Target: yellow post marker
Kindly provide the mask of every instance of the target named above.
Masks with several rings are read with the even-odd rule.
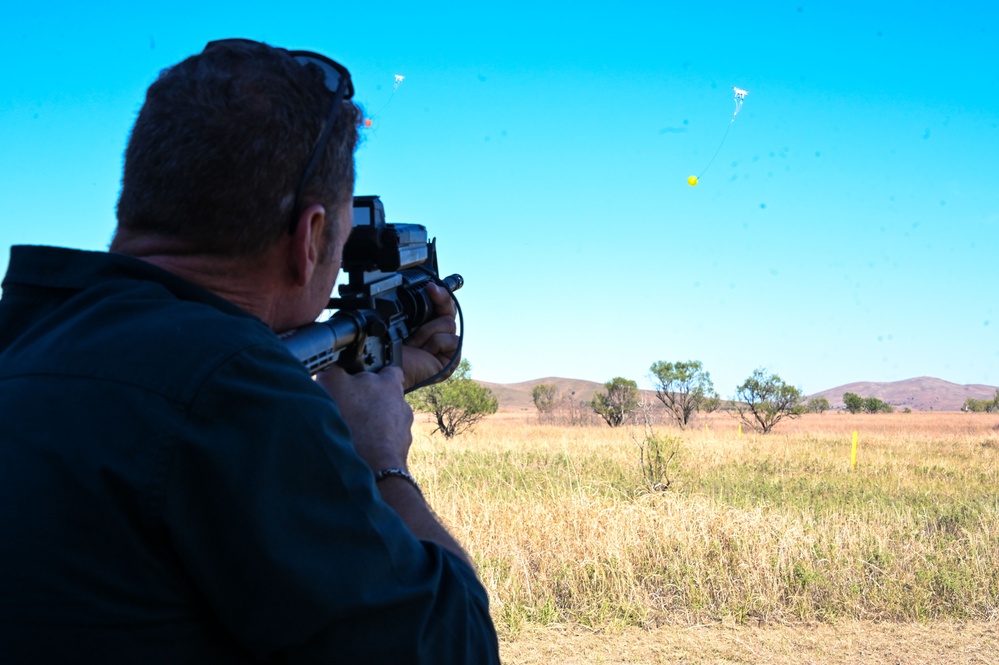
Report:
[[[741,439],[742,433],[742,426],[740,423],[738,426],[738,437],[740,437]]]
[[[852,440],[851,463],[851,468],[855,468],[856,464],[856,459],[858,440],[858,432],[853,430]]]

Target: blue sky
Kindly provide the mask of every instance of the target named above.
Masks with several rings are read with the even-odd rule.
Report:
[[[505,383],[555,376],[605,381],[619,375],[648,386],[648,367],[657,360],[702,360],[723,397],[760,366],[811,393],[854,381],[891,381],[926,375],[964,384],[999,384],[999,304],[995,297],[999,235],[999,10],[986,3],[666,2],[565,3],[218,3],[181,1],[148,8],[124,2],[8,4],[0,13],[0,269],[6,270],[6,246],[27,242],[104,249],[111,237],[124,145],[146,88],[161,69],[199,50],[211,39],[237,36],[326,53],[351,69],[359,102],[376,116],[358,153],[358,194],[381,194],[390,222],[423,223],[438,240],[442,271],[464,275],[465,351],[477,379]],[[733,85],[750,91],[733,124]],[[697,187],[685,182],[710,164]],[[392,98],[393,75],[406,77]]]

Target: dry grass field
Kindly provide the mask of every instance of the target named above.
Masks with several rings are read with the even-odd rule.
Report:
[[[739,431],[736,421],[726,414],[712,414],[684,430],[667,427],[558,427],[537,425],[530,414],[498,414],[472,432],[447,441],[421,420],[415,425],[412,464],[435,508],[472,552],[491,597],[506,663],[660,663],[801,663],[872,662],[999,663],[999,417],[990,414],[926,413],[873,415],[823,414],[782,423],[768,436]],[[651,440],[673,458],[644,474],[640,451]],[[850,468],[852,431],[858,431],[857,465]]]

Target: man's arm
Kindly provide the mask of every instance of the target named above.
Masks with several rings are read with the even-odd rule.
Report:
[[[312,380],[278,347],[258,347],[223,364],[200,386],[192,406],[181,415],[183,426],[172,436],[170,463],[161,466],[168,477],[166,490],[161,493],[166,531],[185,576],[240,645],[260,658],[312,659],[321,654],[348,662],[384,663],[399,662],[480,664],[498,662],[496,636],[488,611],[488,596],[461,547],[442,528],[415,489],[405,487],[406,480],[387,478],[375,487],[370,466],[404,469],[410,443],[411,411],[402,398],[401,371],[322,377],[343,390],[337,394],[346,413],[333,405],[326,390]],[[351,428],[363,433],[355,449]]]
[[[388,367],[377,373],[365,372],[350,376],[337,366],[317,377],[318,382],[331,393],[352,433],[354,446],[359,455],[375,473],[388,469],[400,469],[408,472],[408,453],[412,441],[411,428],[413,420],[412,410],[403,398],[403,372],[396,367]],[[383,500],[396,511],[406,525],[418,539],[435,543],[471,565],[470,557],[464,549],[439,522],[419,491],[404,478],[389,476],[377,483]]]

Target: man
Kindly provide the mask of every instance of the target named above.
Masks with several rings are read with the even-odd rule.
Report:
[[[463,549],[435,518],[407,467],[412,415],[402,389],[439,373],[457,349],[453,306],[443,288],[427,287],[440,315],[408,339],[402,367],[350,376],[336,368],[313,380],[282,344],[277,334],[314,321],[330,296],[351,224],[354,151],[360,119],[347,69],[315,53],[291,52],[244,40],[225,40],[163,72],[150,88],[128,143],[116,232],[108,254],[42,247],[13,247],[0,309],[0,662],[198,663],[287,662],[389,663],[498,663],[497,644],[485,593]]]

